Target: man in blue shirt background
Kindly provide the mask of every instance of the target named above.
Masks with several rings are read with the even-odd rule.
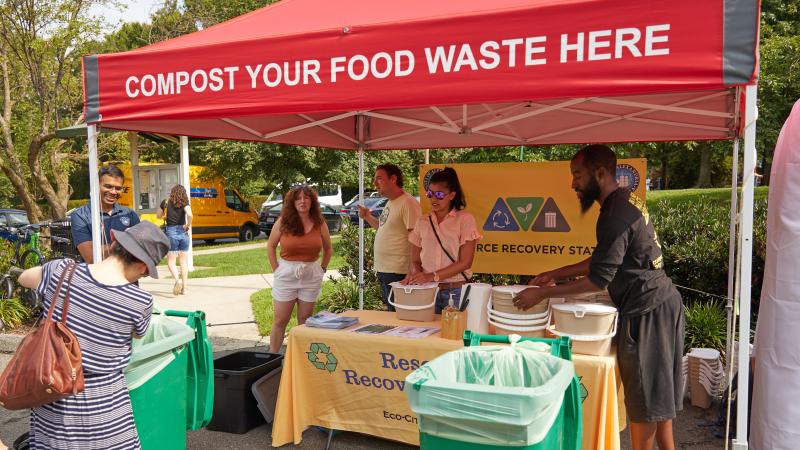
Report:
[[[111,229],[123,231],[132,226],[141,222],[138,216],[132,209],[116,204],[123,190],[124,176],[123,172],[115,165],[108,165],[101,168],[99,172],[100,207],[104,230],[102,254],[105,256],[112,241],[110,233]],[[77,209],[70,218],[73,242],[83,259],[88,263],[93,263],[91,207],[89,203]]]

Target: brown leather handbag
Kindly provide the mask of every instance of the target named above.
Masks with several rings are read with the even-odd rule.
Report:
[[[84,380],[80,348],[77,338],[66,326],[66,321],[69,303],[69,286],[76,267],[76,263],[71,263],[63,270],[50,305],[47,317],[43,324],[24,338],[8,365],[0,377],[0,405],[10,410],[26,409],[51,403],[84,390]],[[56,304],[61,296],[65,279],[66,285],[63,295],[63,307],[60,321],[52,321]]]

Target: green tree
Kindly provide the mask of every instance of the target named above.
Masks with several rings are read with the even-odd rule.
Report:
[[[88,9],[97,2],[80,0],[7,0],[0,5],[0,88],[2,95],[0,102],[0,132],[2,139],[0,146],[0,168],[10,182],[32,221],[43,219],[43,211],[36,201],[43,196],[53,215],[63,216],[71,191],[67,177],[73,165],[70,154],[71,146],[55,137],[55,128],[78,122],[82,109],[80,58],[84,38],[97,31],[97,22],[88,16]]]

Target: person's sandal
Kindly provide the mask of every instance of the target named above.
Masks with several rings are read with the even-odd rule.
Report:
[[[178,281],[177,279],[173,288],[173,295],[177,295],[182,293],[183,289],[182,282],[179,278]]]

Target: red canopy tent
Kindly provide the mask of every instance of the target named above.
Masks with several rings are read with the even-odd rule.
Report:
[[[755,100],[759,6],[754,0],[667,1],[547,0],[446,1],[400,0],[396,2],[285,0],[199,32],[128,52],[87,56],[84,60],[86,113],[90,140],[90,160],[96,161],[96,127],[187,136],[273,142],[353,150],[364,151],[406,148],[460,147],[602,142],[744,139],[744,182],[740,253],[741,340],[749,336],[750,270],[756,105]],[[737,448],[746,448],[746,401],[740,401]],[[740,388],[746,389],[748,364],[740,364]],[[99,206],[93,197],[93,209],[99,229]],[[747,346],[741,346],[740,358],[747,360]],[[92,190],[97,188],[96,171],[92,171]],[[363,166],[359,178],[363,192]]]

